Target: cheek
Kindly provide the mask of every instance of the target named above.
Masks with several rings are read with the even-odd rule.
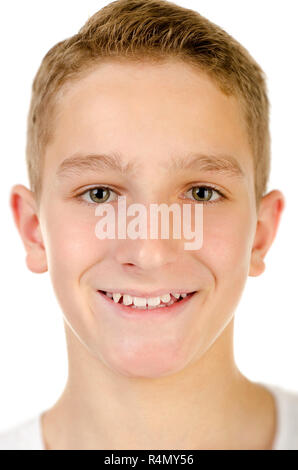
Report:
[[[47,235],[46,244],[49,272],[62,283],[70,282],[77,283],[85,271],[89,269],[91,265],[98,263],[106,254],[109,247],[109,240],[99,240],[95,234],[96,219],[93,215],[89,214],[83,217],[79,217],[76,211],[66,211],[60,210],[56,212],[54,206],[53,209],[48,211],[44,231]]]
[[[96,218],[92,215],[86,215],[80,218],[76,211],[67,210],[63,211],[60,204],[59,210],[53,205],[48,210],[42,229],[46,235],[45,244],[48,262],[48,268],[54,290],[57,298],[65,317],[70,323],[75,332],[80,332],[80,337],[87,337],[90,333],[90,329],[92,326],[92,317],[87,302],[88,297],[87,292],[82,292],[85,288],[84,279],[84,275],[89,272],[91,267],[100,263],[103,258],[109,255],[107,250],[111,250],[111,245],[110,240],[100,240],[96,237],[95,232]]]
[[[203,308],[194,329],[194,338],[202,338],[200,349],[202,351],[207,349],[229,323],[233,316],[243,292],[249,270],[250,248],[253,223],[248,212],[235,208],[223,214],[221,210],[207,210],[204,219],[204,238],[202,247],[197,254],[198,266],[203,266],[210,275],[202,298]],[[201,304],[197,304],[199,309]]]
[[[242,207],[237,210],[227,210],[221,213],[210,210],[204,217],[204,238],[201,253],[213,272],[214,276],[222,281],[230,283],[233,278],[237,279],[241,278],[246,279],[249,268],[251,239],[252,237],[252,227],[253,223],[252,218],[249,212]]]

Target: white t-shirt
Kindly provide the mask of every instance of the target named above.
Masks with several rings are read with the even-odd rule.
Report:
[[[262,385],[271,391],[275,399],[277,415],[277,429],[273,445],[272,450],[298,450],[298,392],[288,391],[281,387],[275,385],[258,382],[258,384]],[[37,416],[14,427],[0,434],[0,450],[45,450],[42,434],[41,419],[41,412]]]

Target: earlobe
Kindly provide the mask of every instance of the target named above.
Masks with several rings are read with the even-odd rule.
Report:
[[[45,255],[39,250],[37,251],[33,251],[27,252],[26,259],[26,264],[29,270],[35,273],[42,273],[47,271],[48,270],[47,263]]]
[[[283,194],[278,190],[273,190],[262,198],[259,211],[257,224],[254,241],[251,253],[249,276],[258,276],[265,271],[265,265],[264,258],[273,242],[275,238],[279,224],[281,215],[285,205],[285,200]]]
[[[29,189],[22,185],[14,185],[11,191],[10,198],[10,202],[15,224],[22,239],[26,252],[26,263],[29,270],[36,273],[42,273],[47,271],[47,266],[46,253],[42,238],[39,221],[36,209],[36,204],[33,193]]]
[[[250,266],[249,275],[253,277],[261,275],[265,270],[266,266],[264,261],[260,255],[255,249],[252,253]]]

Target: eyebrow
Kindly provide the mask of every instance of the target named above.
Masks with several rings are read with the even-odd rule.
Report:
[[[136,175],[138,171],[143,165],[139,162],[125,162],[119,153],[107,154],[82,154],[76,153],[62,161],[55,174],[60,178],[68,177],[72,175],[79,175],[84,171],[90,171],[101,172],[108,169],[118,172],[123,175]],[[166,168],[170,173],[186,170],[199,170],[203,172],[216,173],[236,178],[243,178],[245,175],[237,159],[231,155],[217,155],[198,153],[193,153],[183,157],[172,156],[171,159],[163,164],[163,168]]]

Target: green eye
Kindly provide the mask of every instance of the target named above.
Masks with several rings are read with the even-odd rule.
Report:
[[[214,190],[211,188],[200,186],[202,187],[193,187],[192,190],[192,195],[196,200],[200,201],[204,200],[205,201],[209,201],[211,198]]]
[[[219,201],[225,197],[220,191],[214,188],[209,186],[205,186],[201,185],[202,186],[195,186],[190,189],[187,193],[190,193],[190,197],[194,199],[195,201],[200,202],[211,203]]]
[[[91,200],[96,203],[101,203],[105,202],[109,199],[110,195],[110,191],[108,188],[104,188],[98,187],[99,188],[94,188],[87,191],[89,194]]]
[[[89,204],[89,205],[100,204],[107,202],[111,202],[117,199],[117,193],[108,187],[103,187],[99,186],[97,187],[91,188],[81,193],[76,196],[78,202],[81,202]]]

